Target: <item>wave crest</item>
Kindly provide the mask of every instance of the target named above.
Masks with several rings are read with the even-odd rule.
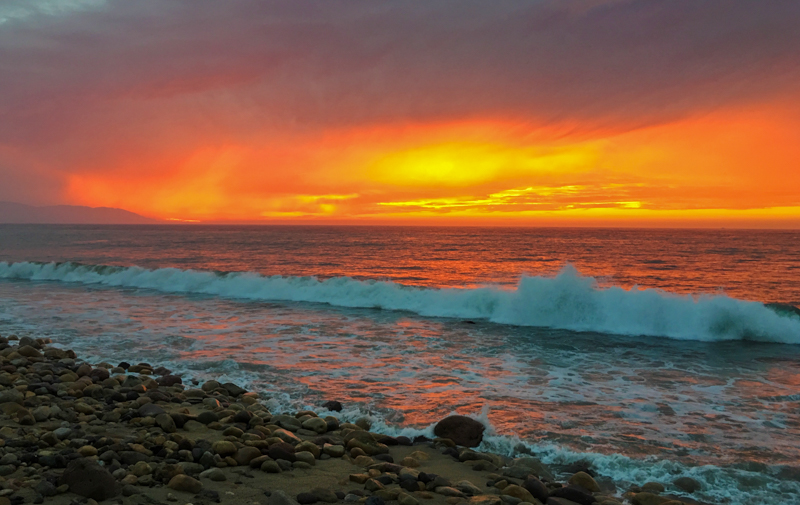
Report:
[[[800,344],[800,317],[785,313],[780,314],[761,303],[741,300],[722,295],[680,295],[656,289],[600,288],[594,277],[582,276],[573,266],[567,265],[555,276],[523,276],[514,290],[492,287],[470,288],[430,288],[412,287],[388,281],[360,280],[344,277],[321,280],[314,277],[269,276],[248,272],[225,273],[171,268],[151,269],[70,263],[0,262],[0,278],[37,281],[51,281],[149,289],[170,293],[195,293],[242,299],[325,303],[336,306],[408,311],[424,316],[478,319],[518,326],[533,326],[624,335],[639,335],[701,341],[743,340]]]

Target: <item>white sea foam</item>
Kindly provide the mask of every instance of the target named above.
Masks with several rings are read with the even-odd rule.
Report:
[[[672,484],[678,477],[691,477],[700,483],[701,489],[690,497],[716,503],[728,503],[732,505],[744,505],[756,502],[773,503],[791,503],[794,498],[800,495],[800,483],[794,480],[777,478],[769,471],[752,471],[740,468],[710,465],[690,466],[668,458],[651,457],[646,459],[638,459],[619,454],[606,454],[591,452],[579,452],[566,447],[550,443],[531,443],[518,437],[498,434],[489,419],[488,409],[484,408],[482,412],[469,416],[482,422],[487,427],[482,443],[476,450],[512,457],[533,455],[555,470],[577,463],[588,465],[598,475],[611,480],[617,485],[620,492],[631,485],[642,485],[649,482],[663,482],[671,494],[690,496]],[[371,423],[371,431],[397,436],[406,436],[412,439],[417,436],[435,437],[434,430],[435,423],[420,428],[392,425],[378,415],[365,412],[356,405],[341,412],[320,412],[320,415],[333,415],[349,423],[365,416]],[[291,405],[283,410],[291,412],[295,406]],[[305,407],[314,410],[312,404]]]
[[[694,493],[691,498],[716,503],[728,503],[732,505],[742,505],[759,502],[768,503],[794,503],[794,499],[800,495],[800,483],[794,480],[777,478],[770,471],[760,472],[733,467],[723,467],[712,465],[689,466],[669,458],[654,457],[646,459],[638,459],[619,454],[606,454],[576,451],[554,444],[531,444],[510,436],[487,436],[479,449],[508,456],[533,455],[554,468],[575,463],[588,464],[597,475],[610,479],[623,490],[630,485],[642,485],[648,482],[659,482],[665,484],[669,493],[688,496],[672,484],[678,477],[691,477],[700,483],[701,491]]]
[[[743,340],[800,344],[800,318],[775,312],[760,303],[740,300],[723,295],[679,295],[655,289],[600,288],[594,278],[580,275],[572,266],[566,266],[558,275],[522,277],[514,290],[488,287],[466,289],[410,287],[388,281],[364,281],[343,277],[321,280],[311,277],[263,276],[256,273],[223,273],[167,268],[151,270],[138,267],[91,266],[69,263],[0,262],[0,278],[39,281],[54,281],[156,290],[169,293],[195,293],[242,299],[325,303],[337,306],[409,311],[423,316],[471,319],[521,326],[535,326],[623,335],[639,335],[701,341]]]

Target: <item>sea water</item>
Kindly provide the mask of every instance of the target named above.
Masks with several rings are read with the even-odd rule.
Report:
[[[797,503],[800,495],[800,317],[766,307],[763,302],[800,303],[800,233],[785,231],[358,227],[0,226],[0,333],[49,337],[92,361],[145,361],[168,366],[189,380],[230,380],[260,393],[273,412],[320,406],[327,399],[344,403],[343,419],[372,418],[374,428],[391,434],[431,434],[431,424],[454,411],[480,418],[491,427],[481,449],[512,455],[534,454],[558,469],[579,462],[624,486],[656,480],[669,485],[677,476],[692,476],[704,486],[693,498],[720,503]]]

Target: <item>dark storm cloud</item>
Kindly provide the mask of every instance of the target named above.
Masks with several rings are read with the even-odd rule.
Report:
[[[178,144],[194,134],[240,136],[277,128],[311,129],[397,122],[499,117],[542,122],[573,122],[589,127],[623,128],[670,119],[732,103],[759,101],[793,93],[800,71],[800,1],[691,0],[589,1],[483,1],[427,0],[423,2],[289,1],[183,1],[113,1],[99,7],[27,16],[0,24],[0,145],[22,148],[46,147],[69,138],[74,146],[92,142],[100,151],[133,141],[145,145],[169,133]],[[70,159],[70,149],[58,154]]]

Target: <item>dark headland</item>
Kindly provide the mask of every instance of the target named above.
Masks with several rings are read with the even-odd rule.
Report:
[[[13,202],[0,202],[0,224],[157,224],[161,222],[123,209],[104,207],[94,207],[62,205],[37,207]]]

